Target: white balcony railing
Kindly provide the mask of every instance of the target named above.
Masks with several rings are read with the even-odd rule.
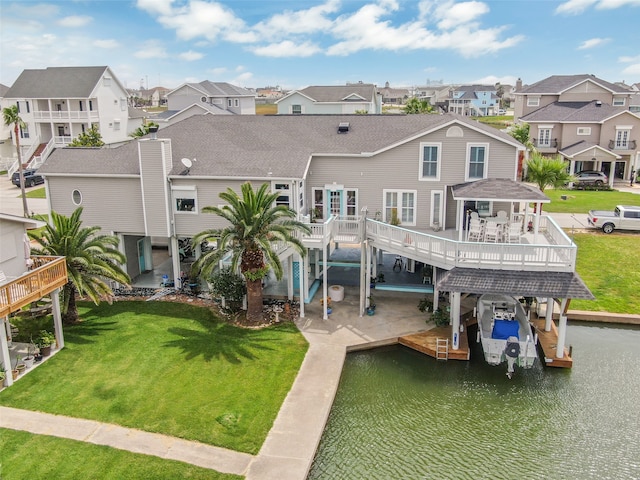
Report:
[[[88,111],[63,111],[33,111],[34,119],[40,121],[75,121],[73,120],[84,121],[95,120],[99,118],[99,112],[94,110]]]

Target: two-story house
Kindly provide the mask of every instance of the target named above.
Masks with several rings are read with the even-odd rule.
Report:
[[[570,173],[586,170],[596,170],[606,172],[612,185],[615,180],[629,180],[632,170],[636,170],[640,164],[640,116],[629,109],[635,94],[628,87],[610,83],[591,75],[550,76],[532,85],[524,87],[516,93],[515,120],[530,123],[530,137],[534,145],[541,153],[552,155],[559,154],[570,163]]]
[[[127,91],[108,66],[96,66],[94,67],[49,67],[45,69],[31,69],[23,71],[5,95],[5,103],[17,105],[20,116],[26,125],[20,129],[20,146],[24,147],[23,160],[25,164],[39,146],[47,152],[55,147],[67,145],[81,133],[86,132],[94,126],[98,128],[103,140],[107,144],[115,144],[129,140],[129,133],[143,124],[141,118],[130,121]]]
[[[278,114],[292,114],[296,115],[305,114],[350,114],[364,112],[368,114],[382,114],[382,96],[374,84],[355,83],[342,86],[310,86],[300,90],[294,90],[275,102],[278,109]]]
[[[450,97],[448,100],[448,112],[468,116],[484,116],[497,114],[499,107],[499,97],[496,95],[497,91],[495,86],[491,85],[464,85],[453,88],[450,92]]]
[[[288,297],[299,296],[304,317],[304,303],[312,298],[314,284],[327,297],[328,258],[337,243],[361,244],[360,279],[375,277],[376,258],[382,251],[428,265],[433,272],[434,300],[438,299],[437,284],[447,274],[448,281],[462,280],[464,291],[451,286],[453,321],[459,321],[460,294],[480,289],[477,281],[471,286],[463,280],[478,269],[512,294],[558,298],[580,295],[580,291],[549,289],[548,285],[570,286],[580,281],[575,274],[575,245],[549,217],[532,213],[527,205],[550,201],[536,188],[515,182],[519,153],[525,148],[507,134],[457,115],[348,115],[204,116],[187,118],[147,137],[115,149],[57,149],[41,169],[47,181],[51,209],[66,215],[83,205],[83,222],[119,236],[130,276],[135,280],[142,272],[153,269],[152,238],[167,240],[173,253],[179,251],[179,239],[188,239],[204,229],[223,227],[222,218],[201,213],[204,206],[221,205],[219,194],[229,188],[239,191],[243,182],[268,183],[279,195],[276,203],[290,207],[312,228],[312,234],[301,238],[309,253],[303,259],[288,248],[278,250],[287,272],[281,284]],[[488,242],[468,239],[466,225],[472,211],[489,219],[502,209],[516,230],[514,240],[501,236]],[[369,281],[360,281],[361,312],[369,295]],[[178,255],[173,255],[173,278],[177,284],[181,267]]]
[[[212,114],[217,115],[255,115],[256,94],[250,90],[224,82],[212,82],[207,80],[199,83],[184,83],[166,94],[167,102],[167,110],[152,118],[162,128],[194,115]]]

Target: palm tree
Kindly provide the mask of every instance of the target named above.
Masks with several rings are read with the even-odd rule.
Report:
[[[247,323],[260,323],[263,317],[262,280],[271,268],[278,280],[283,277],[283,268],[276,249],[278,242],[293,246],[302,257],[306,252],[302,242],[295,236],[296,232],[311,233],[309,227],[294,219],[296,213],[288,207],[274,204],[279,194],[269,192],[269,184],[264,183],[255,192],[250,183],[244,183],[241,187],[242,198],[230,188],[218,196],[228,204],[222,207],[209,206],[202,209],[203,213],[213,213],[229,221],[229,226],[219,230],[206,230],[196,235],[193,239],[194,244],[198,244],[208,239],[214,238],[218,239],[218,248],[207,253],[198,259],[192,267],[197,275],[209,277],[222,258],[228,254],[232,254],[231,271],[239,271],[245,278],[247,285]]]
[[[421,100],[416,97],[411,97],[407,102],[404,108],[404,112],[407,114],[425,114],[433,112],[433,107],[428,100]]]
[[[567,169],[568,165],[560,156],[549,158],[535,151],[527,163],[527,175],[528,181],[536,184],[543,193],[546,187],[560,188],[573,180],[573,176],[569,174]]]
[[[18,168],[23,206],[23,214],[25,218],[29,218],[29,212],[27,204],[27,199],[25,190],[25,186],[21,154],[19,138],[19,128],[25,128],[25,123],[20,117],[17,105],[13,105],[3,109],[3,116],[4,124],[8,126],[13,125],[14,127],[14,136],[16,144],[16,148],[18,159]]]
[[[105,299],[110,302],[113,292],[106,280],[111,280],[128,285],[131,279],[121,266],[126,260],[125,255],[118,250],[119,238],[112,235],[97,235],[100,227],[83,227],[80,218],[83,210],[81,206],[68,217],[51,211],[51,222],[45,226],[43,231],[28,231],[29,237],[38,242],[39,247],[33,249],[33,253],[37,255],[66,256],[68,281],[63,288],[62,297],[62,320],[67,324],[78,322],[78,313],[76,303],[76,294],[90,299],[96,304]]]

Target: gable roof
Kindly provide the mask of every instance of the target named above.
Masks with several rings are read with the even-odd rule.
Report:
[[[46,225],[46,223],[42,221],[29,218],[26,218],[14,215],[3,213],[0,212],[0,220],[13,222],[25,224],[24,225],[26,229],[31,229],[40,228]]]
[[[35,99],[58,98],[86,98],[90,97],[96,86],[107,69],[107,66],[93,66],[91,67],[49,67],[45,69],[32,69],[24,70],[16,80],[13,85],[6,93],[5,98],[30,98]],[[117,80],[112,76],[112,80]]]
[[[5,86],[4,84],[0,84],[0,98],[5,97],[6,92],[8,91],[10,87]]]
[[[171,175],[178,175],[184,170],[180,158],[196,159],[190,170],[190,177],[243,178],[264,178],[269,171],[274,178],[303,178],[310,160],[315,155],[356,156],[366,157],[452,124],[457,124],[483,133],[516,148],[523,147],[509,135],[461,116],[448,115],[294,115],[260,116],[215,115],[193,116],[161,129],[157,138],[170,138],[174,165]],[[84,175],[88,176],[139,175],[138,142],[147,140],[135,140],[118,148],[90,149],[90,155],[84,148],[70,148],[56,149],[38,171],[43,174]],[[349,122],[350,128],[348,134],[338,134],[337,129],[340,122]]]
[[[319,103],[338,102],[352,101],[348,97],[356,96],[367,101],[371,101],[375,98],[377,87],[372,84],[352,84],[354,85],[336,86],[311,86],[296,91]],[[357,99],[355,101],[361,101]]]
[[[578,155],[583,153],[591,149],[598,150],[602,153],[618,159],[622,157],[621,156],[597,144],[591,142],[581,141],[563,148],[558,152],[566,158],[573,158]]]
[[[204,94],[211,97],[227,97],[231,96],[235,97],[244,96],[255,97],[255,94],[249,90],[241,87],[236,86],[226,82],[213,82],[207,80],[197,83],[184,83],[166,94],[169,95],[187,85]]]
[[[517,95],[528,94],[559,94],[584,82],[589,81],[606,89],[614,93],[629,93],[629,89],[606,81],[598,78],[590,74],[580,74],[576,75],[553,75],[531,85],[524,87],[518,92],[516,92]]]
[[[520,120],[527,122],[565,122],[600,123],[616,115],[627,112],[633,114],[624,107],[615,107],[608,104],[596,101],[588,102],[555,102],[538,109],[520,118]]]

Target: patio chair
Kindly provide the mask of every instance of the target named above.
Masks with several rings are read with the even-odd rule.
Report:
[[[492,221],[488,221],[485,226],[484,231],[484,242],[497,242],[501,241],[502,234],[502,229],[496,222]]]
[[[506,223],[508,220],[508,216],[506,211],[502,211],[502,210],[497,212],[496,217],[498,223]]]
[[[522,224],[519,222],[515,222],[508,225],[506,232],[506,241],[509,243],[521,243],[522,228]]]
[[[474,219],[472,218],[470,222],[468,233],[468,241],[481,241],[483,238],[483,223],[478,219]]]

